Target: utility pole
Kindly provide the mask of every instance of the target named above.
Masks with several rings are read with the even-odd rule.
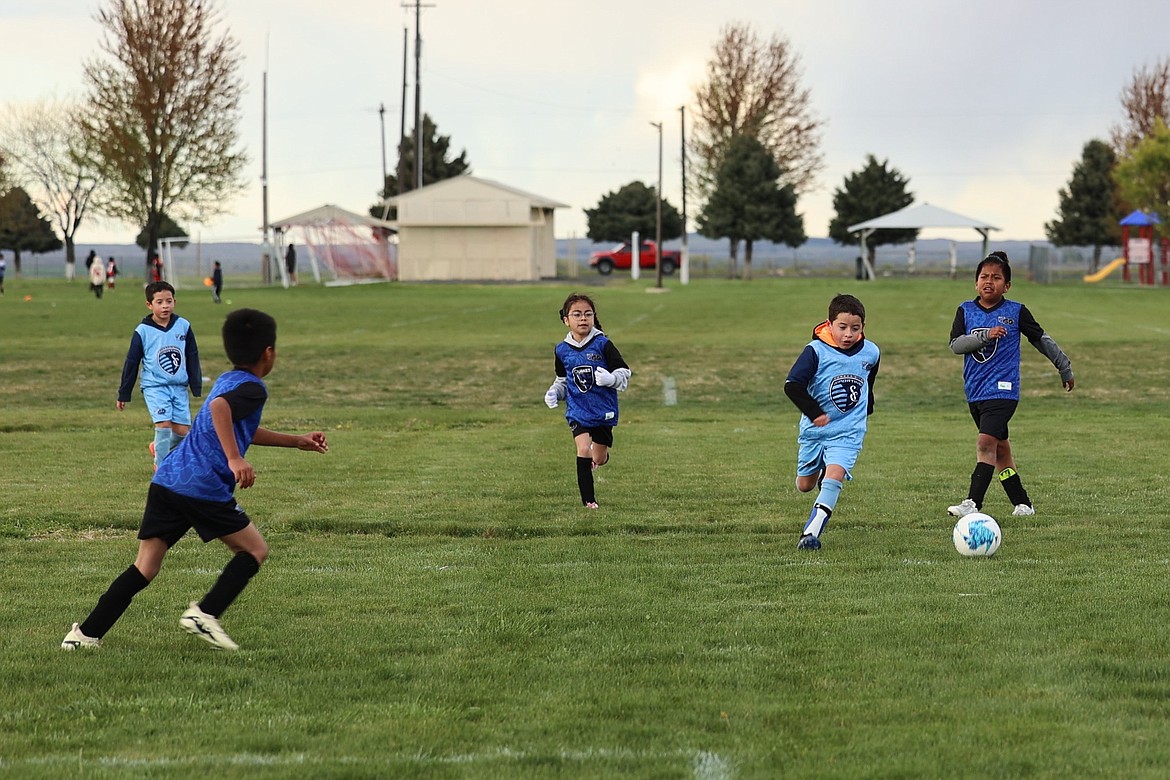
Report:
[[[414,7],[416,19],[415,54],[415,145],[415,189],[420,189],[423,185],[422,135],[421,88],[420,63],[421,59],[421,7],[434,7],[433,4],[424,4],[420,0],[416,0],[412,3],[404,3],[403,7]]]
[[[408,28],[404,25],[403,34],[403,71],[401,97],[400,128],[400,140],[398,146],[399,157],[397,169],[397,195],[401,195],[404,190],[404,179],[405,175],[404,158],[406,137],[405,136],[405,129],[407,102],[408,39]]]
[[[384,104],[380,104],[379,110],[381,137],[382,169],[382,188],[383,198],[388,197],[386,182],[388,176],[387,171],[386,141],[384,117],[385,111]]]
[[[662,130],[663,126],[661,122],[651,122],[650,124],[658,129],[658,181],[656,193],[656,243],[655,252],[656,274],[656,287],[662,288],[661,246],[662,236],[662,157],[663,141]]]
[[[683,286],[689,283],[689,258],[687,220],[687,198],[686,155],[685,112],[685,105],[680,107],[681,155],[681,174],[682,232],[682,240],[680,258],[680,282]]]

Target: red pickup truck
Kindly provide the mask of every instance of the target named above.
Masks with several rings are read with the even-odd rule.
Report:
[[[591,253],[588,265],[596,268],[600,274],[605,275],[612,273],[614,269],[630,270],[632,263],[632,253],[628,242],[623,242],[608,250]],[[639,256],[639,265],[641,269],[655,269],[655,243],[651,241],[642,241]],[[661,250],[661,266],[663,274],[673,274],[680,263],[680,252],[672,250]]]

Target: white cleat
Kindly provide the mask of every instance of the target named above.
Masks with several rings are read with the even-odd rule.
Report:
[[[225,632],[216,618],[202,611],[196,602],[191,602],[188,610],[184,612],[179,622],[182,628],[188,632],[201,638],[216,647],[227,650],[237,650],[238,646]]]
[[[102,643],[100,639],[90,637],[82,633],[79,628],[79,624],[74,623],[71,630],[62,641],[61,648],[69,651],[81,648],[91,649],[100,647]]]
[[[1020,504],[1015,506],[1012,515],[1015,516],[1031,516],[1035,515],[1035,510],[1033,506],[1028,504]]]
[[[960,518],[979,511],[972,499],[968,498],[958,504],[953,506],[949,506],[947,510],[948,514],[954,517]]]

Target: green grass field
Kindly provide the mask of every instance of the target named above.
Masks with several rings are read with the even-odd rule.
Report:
[[[961,360],[946,348],[955,306],[974,291],[968,280],[706,280],[648,295],[646,281],[588,279],[603,324],[634,370],[610,464],[598,473],[598,512],[580,508],[564,411],[544,407],[567,285],[456,285],[230,290],[225,297],[276,315],[281,328],[264,425],[278,431],[326,430],[330,454],[253,448],[258,483],[238,497],[272,544],[271,559],[223,620],[241,651],[222,654],[178,629],[179,613],[204,593],[229,557],[222,545],[185,538],[97,651],[63,653],[59,641],[132,558],[148,481],[150,425],[139,395],[122,414],[113,403],[131,328],[147,311],[134,284],[96,301],[81,284],[8,278],[0,314],[0,777],[432,778],[1165,777],[1170,773],[1170,490],[1164,477],[1170,433],[1166,290],[1017,283],[1009,295],[1024,301],[1074,361],[1078,389],[1066,395],[1051,364],[1025,345],[1023,402],[1011,428],[1020,471],[1039,511],[1035,518],[1010,518],[1006,496],[994,485],[985,509],[1002,520],[1005,542],[994,559],[963,559],[954,551],[945,507],[965,496],[976,436],[962,395]],[[799,553],[794,546],[812,498],[793,489],[797,412],[781,392],[784,376],[835,292],[859,294],[883,357],[866,447],[818,553]],[[208,377],[227,369],[217,332],[226,310],[201,290],[179,290],[177,311],[194,323]],[[676,380],[678,405],[664,406],[663,380]]]

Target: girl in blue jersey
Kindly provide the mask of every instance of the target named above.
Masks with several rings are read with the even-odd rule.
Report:
[[[234,554],[211,589],[200,602],[192,602],[179,621],[181,628],[221,649],[234,650],[238,648],[220,625],[219,618],[260,569],[268,554],[268,544],[233,496],[235,488],[245,489],[253,485],[256,473],[245,457],[250,444],[294,448],[319,454],[329,450],[324,432],[296,435],[274,432],[259,426],[268,391],[263,379],[275,365],[276,322],[271,316],[253,309],[241,309],[228,314],[223,327],[224,347],[234,369],[220,375],[195,419],[190,434],[159,467],[151,483],[139,532],[139,549],[134,563],[115,579],[84,622],[75,625],[62,642],[62,649],[95,648],[137,595],[157,576],[166,552],[193,527],[204,542],[219,538]]]
[[[1011,269],[1008,256],[1000,250],[987,256],[976,268],[976,298],[959,305],[950,334],[952,352],[964,356],[964,384],[970,412],[979,430],[977,441],[977,463],[971,477],[968,497],[958,504],[947,508],[950,515],[960,517],[981,510],[986,491],[996,473],[1013,507],[1013,516],[1035,515],[1033,504],[1018,475],[1009,438],[1008,424],[1016,410],[1020,396],[1021,335],[1049,359],[1059,372],[1063,387],[1070,392],[1074,386],[1074,376],[1070,360],[1023,304],[1004,298],[1011,285]]]
[[[141,388],[144,402],[155,426],[154,440],[149,445],[156,469],[169,452],[177,447],[189,430],[191,423],[190,405],[187,388],[198,398],[202,391],[202,376],[195,334],[188,321],[174,313],[175,289],[167,282],[152,282],[145,287],[146,304],[150,312],[135,328],[124,364],[117,399],[117,410],[122,411],[128,402],[141,364],[142,372]],[[99,257],[93,262],[100,267],[101,262]]]
[[[577,460],[577,477],[582,505],[592,509],[597,508],[592,471],[608,462],[610,449],[613,445],[613,429],[618,423],[618,406],[617,393],[626,389],[631,372],[618,350],[601,329],[593,301],[586,295],[574,293],[567,297],[559,313],[569,332],[555,348],[555,379],[545,395],[546,406],[555,409],[562,398],[566,403],[566,418],[576,446]]]
[[[785,381],[784,391],[801,412],[796,487],[802,494],[819,486],[819,492],[797,545],[798,549],[816,550],[821,548],[820,535],[825,529],[846,480],[852,479],[851,471],[859,455],[867,428],[867,421],[874,408],[873,385],[879,369],[880,349],[864,337],[865,309],[860,300],[851,295],[839,294],[830,301],[827,320],[814,328],[812,340],[794,363]]]

